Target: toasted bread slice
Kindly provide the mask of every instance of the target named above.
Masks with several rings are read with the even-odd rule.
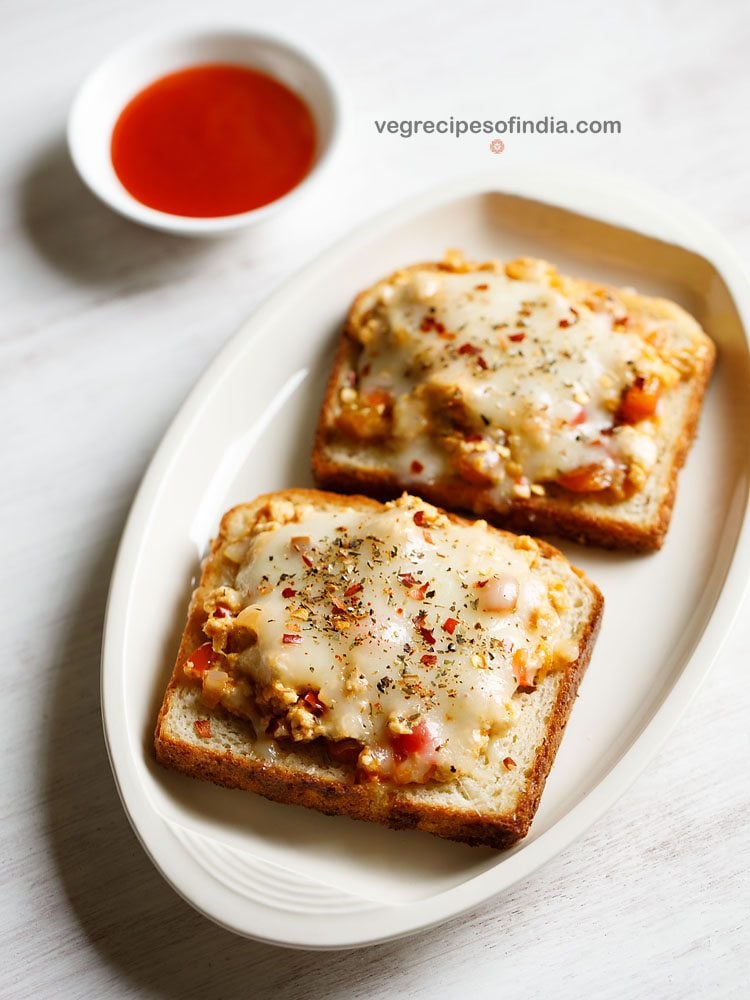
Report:
[[[369,498],[290,489],[232,509],[223,518],[192,600],[174,671],[160,711],[155,736],[156,755],[161,764],[226,786],[253,791],[274,800],[401,828],[414,827],[456,840],[503,849],[527,834],[595,641],[604,603],[597,587],[550,545],[447,514],[408,495],[384,506]]]
[[[350,310],[322,409],[313,452],[313,470],[318,485],[345,491],[360,491],[384,499],[408,490],[454,510],[469,510],[511,529],[555,534],[598,545],[646,550],[660,548],[669,525],[679,471],[693,439],[715,356],[715,346],[690,315],[674,303],[559,275],[549,263],[532,259],[474,264],[453,253],[442,263],[406,267],[361,293]]]

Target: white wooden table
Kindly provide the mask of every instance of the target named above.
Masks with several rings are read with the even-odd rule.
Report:
[[[692,204],[750,256],[750,216],[747,205],[750,7],[743,3],[583,3],[527,5],[468,0],[442,7],[432,2],[353,4],[280,0],[259,10],[257,22],[311,43],[323,53],[346,87],[349,114],[343,146],[320,193],[271,227],[222,242],[185,242],[139,230],[99,206],[75,178],[62,144],[64,116],[77,83],[90,66],[123,39],[153,25],[155,5],[144,0],[33,0],[4,6],[0,53],[3,81],[0,224],[3,588],[2,609],[11,636],[3,657],[0,992],[3,997],[267,997],[279,1000],[307,997],[707,998],[750,995],[750,781],[749,606],[729,639],[712,676],[645,775],[587,835],[538,873],[479,911],[416,938],[353,953],[294,953],[237,939],[200,917],[163,882],[136,841],[117,798],[101,735],[98,688],[99,650],[107,584],[124,517],[146,463],[180,401],[219,347],[271,288],[357,221],[450,175],[523,163],[598,166],[652,183]],[[404,139],[376,134],[373,118],[434,117],[542,116],[622,119],[620,137],[518,137],[494,157],[484,137]],[[172,0],[158,5],[159,24],[205,14],[205,4]],[[254,16],[250,4],[218,1],[210,6],[215,17]]]

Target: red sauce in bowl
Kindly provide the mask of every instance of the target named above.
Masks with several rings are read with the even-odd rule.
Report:
[[[276,200],[300,183],[312,167],[317,142],[314,120],[307,104],[284,84],[260,71],[235,65],[209,64],[174,72],[155,81],[134,97],[121,112],[112,133],[111,156],[117,177],[132,196],[149,207],[172,214],[193,217],[218,217],[247,212]]]

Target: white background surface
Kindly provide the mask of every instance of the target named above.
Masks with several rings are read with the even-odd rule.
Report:
[[[318,48],[345,86],[349,115],[340,154],[318,192],[267,229],[217,243],[190,243],[137,229],[95,203],[72,173],[61,141],[65,115],[77,82],[104,53],[133,33],[205,12],[205,4],[30,1],[3,5],[0,65],[4,78],[0,156],[0,403],[3,413],[3,609],[11,631],[4,658],[0,951],[0,995],[11,997],[417,997],[742,997],[750,973],[749,784],[748,606],[709,681],[648,771],[590,833],[534,876],[479,911],[417,938],[348,955],[292,953],[239,940],[199,917],[162,882],[130,832],[109,772],[99,722],[98,659],[106,589],[123,520],[145,465],[180,401],[218,348],[269,290],[357,221],[448,176],[514,164],[595,166],[650,182],[698,209],[747,257],[750,252],[750,215],[747,208],[750,9],[743,3],[630,3],[622,11],[599,4],[419,3],[212,3],[210,12],[277,28]],[[506,153],[493,157],[484,137],[403,139],[377,135],[372,118],[541,116],[622,119],[621,137],[508,137]]]

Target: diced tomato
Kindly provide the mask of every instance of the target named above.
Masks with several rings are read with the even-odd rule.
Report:
[[[191,653],[184,665],[184,671],[189,674],[195,676],[201,676],[210,669],[219,665],[224,661],[222,655],[214,650],[211,642],[206,642]]]
[[[651,376],[647,378],[639,377],[625,391],[622,398],[618,414],[621,421],[632,424],[653,416],[656,413],[661,391],[661,384],[656,377]]]
[[[612,466],[593,463],[573,470],[570,472],[559,475],[557,479],[558,484],[570,491],[575,493],[596,492],[605,490],[612,486],[614,479],[614,471]]]
[[[405,760],[409,755],[422,754],[434,750],[434,739],[425,721],[420,721],[410,733],[393,735],[391,739],[394,755],[397,760]]]
[[[285,644],[300,644],[303,642],[303,638],[301,634],[295,633],[284,633],[282,636],[282,642]]]
[[[459,623],[457,619],[449,617],[445,621],[442,626],[442,629],[452,636],[456,628]]]
[[[297,592],[296,590],[290,587],[285,587],[282,592],[282,597],[286,599],[292,598],[292,597],[296,596]]]
[[[302,698],[302,700],[305,704],[316,717],[320,717],[326,712],[326,707],[320,700],[317,694],[313,691],[308,691]]]

